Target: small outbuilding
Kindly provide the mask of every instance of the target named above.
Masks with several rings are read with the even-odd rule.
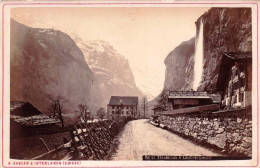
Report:
[[[207,92],[199,91],[169,91],[168,98],[168,102],[171,106],[171,109],[177,109],[191,107],[206,105],[214,103],[212,99]]]
[[[166,109],[160,106],[156,106],[158,107],[154,107],[152,110],[154,111],[154,115],[157,115],[157,111],[158,112],[166,111]]]

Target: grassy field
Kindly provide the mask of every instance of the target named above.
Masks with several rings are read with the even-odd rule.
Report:
[[[69,132],[65,132],[61,133],[45,135],[39,135],[28,137],[11,140],[10,149],[10,158],[15,159],[29,159],[37,156],[46,152],[47,152],[47,150],[41,141],[40,138],[42,138],[45,142],[50,150],[54,149],[55,147],[55,145],[59,145],[63,143],[63,137],[64,137],[68,140],[70,140],[70,137]]]

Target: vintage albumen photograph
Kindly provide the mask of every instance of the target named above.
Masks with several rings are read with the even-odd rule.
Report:
[[[194,161],[209,160],[252,160],[252,22],[252,8],[248,7],[84,7],[41,7],[26,7],[15,7],[10,10],[10,131],[10,152],[8,157],[13,160],[106,161],[161,161],[190,160]]]

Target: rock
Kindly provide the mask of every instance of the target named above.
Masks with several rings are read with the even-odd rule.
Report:
[[[223,134],[218,134],[214,137],[208,137],[207,143],[208,142],[211,144],[218,146],[220,148],[224,149],[226,145],[226,133],[221,133]]]
[[[247,142],[252,143],[252,137],[243,137],[243,141]]]
[[[203,124],[205,125],[209,123],[208,122],[207,120],[203,120],[202,123]]]
[[[229,144],[230,149],[231,148],[235,146],[235,144]]]
[[[237,123],[241,123],[242,122],[242,118],[237,118]]]
[[[190,121],[189,125],[188,123],[188,127],[191,131],[194,127],[194,125],[197,123],[194,121]]]
[[[233,133],[232,136],[234,144],[235,143],[237,143],[241,141],[243,137],[237,133]]]
[[[252,124],[248,124],[244,127],[247,128],[252,128]]]
[[[191,133],[191,136],[194,138],[196,138],[198,134],[196,133]]]
[[[224,132],[226,130],[224,128],[219,128],[216,132],[216,133],[220,134]]]
[[[249,148],[252,144],[247,142],[243,142],[239,145],[241,145],[241,147],[245,148]]]
[[[214,130],[218,130],[219,128],[219,122],[214,122],[213,127]]]

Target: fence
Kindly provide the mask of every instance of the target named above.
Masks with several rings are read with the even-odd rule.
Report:
[[[45,144],[45,148],[49,151],[45,153],[30,159],[33,160],[103,160],[107,155],[115,137],[120,131],[128,121],[133,119],[130,117],[121,117],[113,121],[109,120],[89,123],[85,122],[79,122],[75,124],[73,130],[70,131],[70,141],[63,137],[63,141],[61,145],[56,145],[54,150],[49,150]]]

